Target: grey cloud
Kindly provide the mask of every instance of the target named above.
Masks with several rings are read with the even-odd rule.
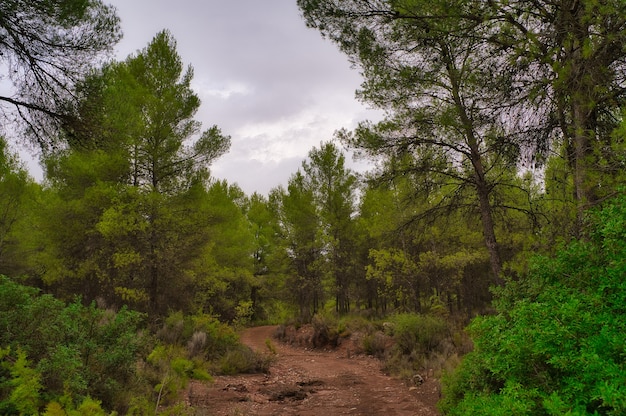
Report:
[[[354,100],[354,93],[361,81],[359,74],[351,69],[346,57],[316,31],[306,27],[299,14],[295,0],[241,0],[237,1],[215,0],[180,0],[174,3],[166,0],[108,0],[118,8],[125,37],[118,46],[118,59],[125,59],[127,55],[145,47],[159,30],[169,29],[178,42],[178,49],[185,63],[193,65],[195,72],[194,88],[203,102],[196,118],[207,128],[215,124],[232,137],[231,151],[215,163],[212,169],[213,175],[238,183],[247,194],[257,191],[264,193],[280,183],[285,184],[288,177],[295,172],[311,147],[331,139],[335,129],[352,127],[364,116],[376,116]]]
[[[295,157],[293,158],[285,158],[278,162],[263,162],[252,159],[247,159],[231,160],[226,163],[219,161],[212,167],[212,173],[216,178],[227,177],[231,178],[228,183],[234,184],[235,183],[249,195],[256,192],[266,196],[273,189],[280,186],[286,188],[289,177],[299,169],[303,160]]]

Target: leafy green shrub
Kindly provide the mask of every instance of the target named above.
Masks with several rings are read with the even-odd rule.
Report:
[[[446,377],[441,408],[447,415],[502,414],[525,415],[626,415],[626,256],[626,197],[622,195],[593,218],[593,230],[587,240],[577,241],[558,251],[556,258],[535,258],[528,276],[516,281],[510,281],[505,288],[498,292],[496,301],[497,315],[474,319],[469,329],[474,339],[475,351],[467,355],[457,370]]]
[[[10,347],[12,363],[21,358],[18,351],[27,358],[33,369],[40,376],[41,394],[50,399],[68,394],[80,401],[89,396],[101,401],[104,406],[111,409],[123,409],[126,405],[128,386],[134,378],[135,363],[145,340],[139,334],[139,326],[143,319],[142,315],[123,308],[117,313],[96,308],[95,303],[84,307],[78,300],[68,305],[48,295],[40,295],[36,289],[20,285],[5,277],[0,277],[0,324],[3,329],[0,333],[0,345]],[[0,386],[0,404],[12,394],[26,394],[16,386]],[[13,379],[7,368],[0,368],[0,379]],[[25,386],[20,382],[21,389]]]
[[[243,301],[242,299],[235,308],[235,317],[233,321],[233,325],[237,328],[243,328],[249,325],[251,321],[254,314],[254,305],[252,301],[250,300]]]
[[[185,331],[185,316],[181,311],[177,311],[170,314],[165,320],[162,327],[156,332],[157,338],[168,344],[181,344],[186,336]]]
[[[50,350],[48,356],[40,361],[40,367],[45,368],[48,382],[57,381],[54,385],[66,391],[69,384],[76,389],[74,393],[79,396],[89,395],[102,401],[103,405],[112,408],[126,405],[119,400],[124,398],[129,384],[134,377],[135,363],[144,346],[145,340],[140,334],[139,328],[144,316],[124,308],[117,312],[99,309],[93,303],[86,308],[77,301],[65,307],[59,317],[58,335],[61,340],[55,348]]]
[[[277,351],[276,347],[270,338],[266,338],[268,339],[265,339],[265,345],[270,354],[275,355],[277,355]]]
[[[190,360],[186,359],[186,353],[183,347],[174,345],[157,345],[147,357],[147,362],[149,365],[144,375],[154,387],[154,393],[156,398],[156,402],[160,404],[171,404],[178,398],[178,392],[186,386],[192,374],[195,365]]]
[[[380,333],[378,344],[385,342],[390,335],[394,341],[392,347],[384,346],[384,352],[379,352],[379,356],[383,356],[385,369],[396,376],[411,381],[417,374],[431,371],[437,371],[444,367],[447,359],[455,353],[451,340],[451,331],[448,323],[444,317],[411,313],[403,313],[391,316],[391,321],[383,324],[384,333]]]
[[[14,352],[19,347],[32,360],[36,362],[47,354],[50,349],[55,347],[59,339],[59,334],[50,333],[58,327],[60,312],[65,308],[65,304],[49,295],[40,295],[38,289],[22,285],[4,276],[0,276],[0,330],[0,346],[12,346]]]
[[[231,349],[236,348],[239,344],[239,337],[235,330],[227,324],[220,321],[212,315],[204,314],[189,315],[185,316],[182,312],[174,312],[167,317],[162,327],[157,332],[157,338],[165,344],[170,345],[186,346],[189,358],[196,357],[201,357],[207,360],[211,360],[218,359]]]
[[[107,414],[102,408],[100,402],[89,397],[86,397],[77,408],[76,411],[72,411],[68,412],[68,416],[106,416]]]
[[[339,337],[337,321],[327,315],[317,314],[313,316],[311,323],[313,330],[312,342],[314,347],[321,347],[327,345],[334,347],[337,346],[337,342]]]
[[[347,336],[353,333],[357,332],[365,334],[374,334],[378,330],[380,326],[375,321],[368,319],[365,316],[352,314],[350,315],[343,316],[339,319],[337,331],[341,337]]]
[[[364,350],[367,354],[374,356],[378,358],[383,358],[386,352],[389,345],[389,337],[379,331],[377,331],[372,334],[366,334],[363,338],[362,342]]]
[[[70,400],[65,406],[55,401],[49,403],[46,407],[43,416],[106,416],[107,414],[101,406],[100,402],[89,397],[86,397],[75,409]],[[61,401],[67,402],[68,397],[63,397]]]
[[[9,370],[10,378],[2,384],[9,388],[10,393],[6,399],[0,399],[0,411],[4,414],[9,414],[14,413],[28,415],[37,413],[40,404],[41,376],[39,372],[32,368],[31,363],[27,360],[26,355],[23,351],[18,350],[14,363],[10,358],[10,348],[0,349],[0,357],[3,368]]]
[[[229,375],[241,373],[254,373],[267,372],[271,364],[274,359],[273,356],[262,354],[254,351],[248,347],[242,345],[237,348],[229,350],[219,361],[219,366],[216,370],[220,373],[225,375]]]
[[[54,401],[47,404],[45,411],[42,416],[66,416],[66,413],[62,406],[58,402]]]
[[[228,351],[239,346],[239,337],[235,330],[230,326],[221,322],[216,318],[210,315],[201,314],[192,316],[191,319],[193,324],[192,327],[194,331],[200,331],[206,333],[206,341],[204,347],[205,357],[210,360],[218,358],[222,356]]]
[[[397,348],[405,355],[409,355],[415,352],[425,354],[435,349],[443,339],[449,336],[449,332],[448,325],[444,318],[438,316],[404,313],[392,316],[392,335],[396,343]]]

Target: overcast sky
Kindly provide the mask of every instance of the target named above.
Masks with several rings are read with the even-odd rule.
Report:
[[[306,27],[294,0],[166,0],[107,0],[118,9],[125,38],[116,46],[116,57],[121,60],[147,46],[157,32],[168,28],[177,42],[178,50],[185,64],[191,64],[196,72],[192,86],[203,102],[195,118],[203,123],[203,129],[217,124],[232,140],[230,152],[213,164],[211,170],[214,177],[238,184],[249,195],[256,191],[265,194],[273,187],[286,184],[290,175],[295,173],[312,148],[332,139],[334,131],[340,128],[354,128],[359,121],[377,118],[377,113],[355,100],[355,91],[361,83],[360,73],[351,67],[346,57],[329,41],[322,38],[318,31]]]

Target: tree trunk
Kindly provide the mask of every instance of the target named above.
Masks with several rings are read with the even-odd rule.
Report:
[[[563,47],[561,67],[566,69],[561,71],[558,76],[563,79],[564,87],[558,91],[561,95],[561,101],[569,102],[569,114],[570,120],[564,120],[561,125],[565,127],[564,136],[569,139],[573,158],[570,162],[573,173],[573,183],[577,209],[576,234],[581,234],[585,211],[597,201],[597,185],[593,183],[592,174],[596,161],[594,155],[594,143],[597,125],[596,104],[602,100],[599,96],[597,83],[604,78],[603,71],[597,64],[589,61],[590,57],[585,57],[583,53],[584,45],[590,42],[590,29],[586,17],[587,11],[581,2],[576,1],[570,4],[566,2],[562,6],[558,27],[568,35],[562,39]]]
[[[449,49],[443,41],[440,45],[442,48],[442,56],[446,64],[448,75],[450,79],[451,93],[464,131],[465,141],[470,150],[466,156],[469,158],[474,170],[474,187],[477,194],[485,244],[489,252],[491,268],[494,275],[494,280],[496,284],[503,285],[501,273],[501,260],[499,252],[499,246],[496,239],[495,229],[490,202],[490,197],[491,189],[487,182],[485,174],[485,170],[482,162],[479,143],[475,133],[474,124],[468,113],[460,94],[461,84],[458,71],[455,66],[451,55]]]
[[[495,227],[493,219],[492,212],[489,200],[489,190],[486,183],[482,182],[477,182],[476,186],[479,202],[479,206],[485,244],[489,252],[491,268],[495,279],[496,284],[501,285],[504,283],[501,275],[501,260],[499,250],[499,246],[496,239],[495,231]],[[479,176],[477,172],[477,177]]]
[[[573,121],[575,132],[573,140],[574,156],[574,185],[577,208],[577,235],[581,233],[585,211],[594,204],[597,198],[594,185],[591,182],[590,175],[590,171],[593,166],[593,152],[589,130],[587,127],[589,123],[588,118],[589,118],[581,104],[575,104],[573,110]]]

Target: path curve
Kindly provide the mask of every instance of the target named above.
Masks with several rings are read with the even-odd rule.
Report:
[[[317,415],[408,416],[435,416],[439,414],[434,406],[438,393],[438,384],[433,379],[418,387],[411,387],[382,373],[380,361],[372,357],[351,354],[347,350],[315,350],[283,344],[272,338],[277,328],[273,325],[248,329],[241,334],[241,341],[258,352],[271,354],[268,341],[277,354],[268,374],[244,375],[217,377],[212,385],[208,386],[198,382],[191,383],[188,390],[188,400],[193,407],[207,409],[210,415],[288,415],[311,416]]]

